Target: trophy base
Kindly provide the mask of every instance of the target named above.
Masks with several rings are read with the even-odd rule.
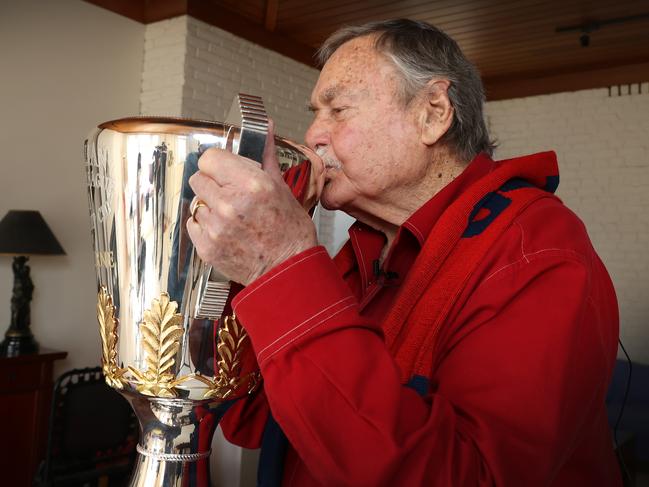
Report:
[[[123,395],[128,399],[136,413],[141,427],[140,442],[137,446],[138,455],[135,468],[128,487],[151,487],[155,486],[174,487],[210,487],[210,473],[209,462],[211,443],[216,426],[233,401],[214,403],[203,401],[193,401],[175,398],[169,399],[142,396],[131,392],[122,391]]]

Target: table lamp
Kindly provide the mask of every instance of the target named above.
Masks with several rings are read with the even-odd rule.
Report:
[[[0,222],[0,255],[10,255],[14,256],[12,267],[14,274],[13,294],[11,301],[11,323],[0,346],[0,356],[14,356],[38,352],[38,345],[30,329],[30,304],[34,288],[30,275],[30,270],[27,264],[29,255],[65,255],[65,252],[45,221],[39,211],[10,210]]]

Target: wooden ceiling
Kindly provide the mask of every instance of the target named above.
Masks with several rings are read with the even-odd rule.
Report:
[[[144,23],[187,14],[312,66],[313,54],[324,39],[342,25],[363,23],[367,21],[403,17],[427,21],[441,28],[458,41],[465,53],[478,67],[484,79],[488,99],[493,100],[649,81],[649,0],[408,0],[376,0],[370,1],[318,0],[86,0]],[[583,35],[588,35],[588,46],[584,45]]]

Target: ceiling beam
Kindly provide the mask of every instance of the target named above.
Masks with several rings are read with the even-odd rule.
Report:
[[[274,32],[276,27],[278,11],[279,0],[266,0],[266,12],[264,24],[267,31]]]
[[[188,15],[266,48],[310,66],[314,66],[315,49],[276,31],[279,0],[266,0],[263,24],[250,20],[219,5],[217,0],[84,0],[87,2],[107,9],[145,24],[182,15]],[[489,101],[571,91],[645,82],[649,81],[649,59],[640,59],[621,61],[625,64],[613,65],[574,66],[570,70],[561,72],[553,71],[526,73],[514,76],[488,76],[484,78],[486,94]]]
[[[142,23],[146,24],[183,15],[189,15],[196,19],[229,32],[237,36],[312,67],[315,67],[315,49],[291,38],[269,30],[256,23],[217,4],[212,0],[84,0],[87,2],[114,12]],[[268,0],[266,24],[275,28],[278,8],[278,0]]]
[[[260,25],[242,16],[204,0],[187,0],[188,6],[186,14],[197,19],[227,31],[233,34],[310,66],[315,66],[315,49],[281,34],[267,31]]]
[[[145,6],[144,11],[145,19],[144,23],[150,23],[168,19],[186,14],[188,10],[188,0],[136,0],[140,2],[144,1]]]
[[[86,2],[116,13],[141,23],[145,23],[145,8],[146,0],[85,0]]]
[[[649,61],[645,60],[644,62],[640,62],[609,67],[596,67],[570,72],[558,73],[550,75],[541,73],[537,76],[527,76],[518,78],[512,77],[496,77],[484,78],[484,82],[487,100],[491,101],[556,93],[608,87],[608,86],[641,83],[649,81]]]

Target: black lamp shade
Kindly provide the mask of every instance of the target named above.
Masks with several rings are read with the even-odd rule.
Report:
[[[0,222],[0,254],[19,255],[64,255],[65,252],[45,221],[39,211],[10,210]]]

